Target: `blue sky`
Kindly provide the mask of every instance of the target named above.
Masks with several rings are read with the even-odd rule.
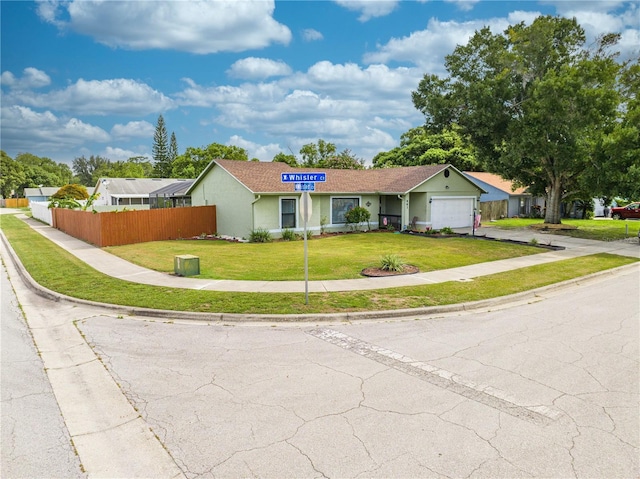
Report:
[[[70,164],[78,156],[100,155],[115,161],[142,155],[150,158],[157,118],[162,113],[169,133],[175,132],[180,154],[188,147],[202,147],[214,142],[246,148],[250,158],[269,161],[279,152],[298,154],[301,146],[322,139],[335,143],[339,151],[349,149],[368,164],[376,153],[396,147],[402,133],[423,123],[409,96],[425,73],[445,75],[444,57],[484,25],[498,33],[514,22],[530,23],[540,13],[576,17],[591,40],[601,33],[616,32],[623,34],[619,47],[625,59],[638,54],[640,43],[640,10],[638,1],[547,1],[541,2],[453,0],[443,1],[348,0],[324,1],[148,1],[54,1],[31,2],[1,0],[1,148],[12,157],[24,151]]]

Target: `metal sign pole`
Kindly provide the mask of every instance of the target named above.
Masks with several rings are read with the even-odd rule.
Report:
[[[304,215],[303,213],[304,227],[304,266],[305,288],[305,305],[309,305],[308,288],[308,257],[307,234],[307,221],[309,208],[308,207],[308,201],[309,193],[305,191],[302,195],[303,199],[303,207]]]

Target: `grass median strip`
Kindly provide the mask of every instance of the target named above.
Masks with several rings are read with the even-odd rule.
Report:
[[[632,263],[637,259],[606,254],[592,255],[478,278],[471,282],[451,282],[421,286],[350,292],[315,293],[309,294],[309,305],[305,305],[304,293],[236,293],[180,289],[143,285],[113,278],[95,270],[39,234],[22,221],[10,215],[2,215],[0,226],[25,267],[37,283],[47,288],[69,296],[94,301],[138,307],[185,311],[238,313],[251,314],[301,314],[358,311],[373,311],[441,305],[480,300],[524,291]]]

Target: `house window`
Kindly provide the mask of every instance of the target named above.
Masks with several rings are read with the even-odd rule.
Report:
[[[354,208],[359,206],[360,199],[356,197],[335,197],[331,199],[331,224],[342,224],[346,223],[345,214],[350,210]]]
[[[288,198],[281,198],[281,229],[292,229],[296,227],[296,200]]]

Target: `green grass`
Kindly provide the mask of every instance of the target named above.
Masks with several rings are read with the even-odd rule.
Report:
[[[423,272],[445,269],[545,252],[540,248],[467,238],[440,239],[416,236],[385,233],[364,233],[335,236],[308,241],[309,280],[351,279],[359,278],[362,270],[368,267],[378,267],[383,256],[393,254],[401,256],[405,263],[416,266]],[[304,241],[264,243],[232,243],[224,241],[189,240],[153,242],[104,248],[110,253],[144,267],[158,271],[170,273],[174,271],[174,255],[191,254],[200,257],[200,278],[243,280],[304,280]]]
[[[636,220],[612,220],[608,219],[596,220],[562,219],[562,223],[567,225],[576,226],[576,230],[553,230],[552,233],[571,237],[604,241],[612,241],[624,239],[630,237],[637,237],[640,226],[640,221]],[[495,226],[503,229],[526,228],[532,225],[545,223],[543,219],[510,218],[498,220],[494,222],[484,224],[484,226]]]
[[[142,285],[113,278],[98,272],[39,234],[22,221],[12,216],[1,215],[0,226],[28,271],[39,284],[54,291],[78,298],[127,306],[184,311],[240,313],[245,314],[295,314],[358,311],[374,311],[442,305],[485,299],[520,292],[635,262],[634,258],[603,254],[577,258],[478,278],[471,282],[451,282],[422,286],[351,292],[327,293],[310,293],[309,305],[305,305],[304,293],[287,294],[281,293],[235,293],[193,290]]]

